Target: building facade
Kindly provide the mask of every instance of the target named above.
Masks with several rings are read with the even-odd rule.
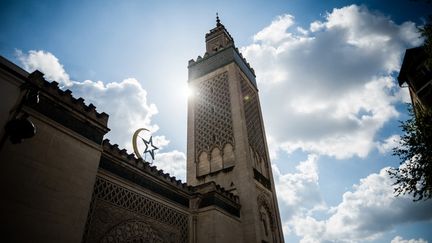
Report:
[[[61,90],[56,82],[47,82],[39,71],[28,73],[4,58],[0,57],[0,127],[0,184],[2,195],[0,202],[0,213],[3,219],[2,238],[5,242],[189,242],[283,242],[283,236],[255,78],[253,70],[235,47],[233,39],[218,19],[216,27],[206,35],[206,53],[203,57],[189,63],[189,85],[195,89],[195,96],[188,101],[187,184],[179,180],[103,138],[108,131],[108,114],[98,112],[93,104],[86,105],[83,98],[75,98],[70,90]]]
[[[409,91],[412,103],[416,109],[428,108],[431,109],[432,107],[432,72],[431,68],[427,64],[427,60],[428,56],[425,51],[423,47],[417,47],[406,50],[402,65],[399,73],[398,80],[400,86],[407,84]]]
[[[222,23],[217,19],[216,27],[206,34],[206,52],[203,56],[189,62],[189,77],[188,84],[193,94],[188,104],[187,184],[195,186],[213,181],[222,186],[230,192],[239,197],[240,203],[242,242],[282,242],[283,238],[280,219],[263,122],[254,70],[250,66],[235,46],[233,39]]]

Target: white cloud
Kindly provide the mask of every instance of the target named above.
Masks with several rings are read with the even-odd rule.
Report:
[[[399,25],[387,17],[364,7],[353,5],[328,12],[324,20],[313,21],[308,30],[295,25],[293,15],[280,15],[268,26],[254,36],[254,43],[241,49],[243,53],[257,71],[263,110],[265,114],[270,153],[272,158],[276,158],[281,151],[291,152],[302,150],[311,155],[297,166],[295,172],[284,174],[273,164],[274,177],[279,200],[281,205],[284,231],[286,236],[293,233],[300,237],[302,242],[362,242],[375,239],[398,225],[410,222],[432,219],[432,214],[420,214],[431,210],[431,203],[424,202],[416,203],[405,197],[394,198],[391,181],[384,169],[361,180],[358,185],[354,185],[353,190],[345,193],[340,204],[326,211],[327,207],[320,194],[317,160],[319,155],[327,155],[339,159],[344,159],[356,156],[364,158],[375,148],[384,153],[392,147],[397,137],[391,136],[383,141],[377,140],[377,132],[389,121],[399,115],[394,105],[407,101],[407,92],[399,88],[393,76],[399,69],[402,56],[406,49],[421,43],[415,24],[411,22],[406,22]]]
[[[157,114],[157,108],[155,104],[150,104],[147,99],[147,93],[138,81],[132,77],[118,82],[114,82],[106,84],[100,81],[95,82],[87,79],[83,82],[74,82],[70,88],[75,96],[84,97],[87,103],[92,103],[96,106],[98,110],[104,111],[110,115],[108,127],[112,130],[106,135],[111,141],[125,147],[130,151],[132,151],[131,141],[133,132],[142,127],[149,129],[154,134],[158,129],[158,125],[152,124],[151,119],[153,115]],[[160,146],[157,142],[156,146]]]
[[[176,176],[177,176],[177,179],[181,179],[183,181],[187,180],[186,179],[186,157],[184,153],[176,150],[173,150],[175,151],[157,153],[155,158],[155,162],[154,162],[157,167],[164,170],[164,171]]]
[[[320,241],[320,237],[325,231],[325,223],[321,221],[319,221],[310,216],[300,217],[297,216],[291,221],[296,223],[293,224],[294,232],[298,235],[303,236],[301,240],[300,239],[300,243],[319,243]]]
[[[318,156],[314,155],[309,155],[305,161],[301,161],[295,168],[295,172],[283,174],[274,163],[272,167],[276,189],[277,190],[278,200],[284,212],[282,216],[284,233],[287,237],[292,232],[296,232],[297,235],[303,229],[302,225],[313,223],[303,217],[312,213],[315,211],[322,211],[328,209],[322,199],[319,189],[319,185],[318,168],[317,164]],[[314,232],[318,232],[318,228],[314,227]],[[293,222],[297,222],[294,225]]]
[[[36,51],[31,49],[28,54],[24,54],[21,50],[16,50],[16,54],[18,58],[23,65],[23,68],[29,72],[33,72],[37,69],[45,74],[45,78],[48,80],[54,80],[58,82],[62,86],[70,86],[71,82],[69,76],[65,71],[62,64],[61,66],[58,59],[54,55],[49,52],[47,52],[40,50]]]
[[[400,135],[391,135],[391,136],[384,140],[384,142],[380,143],[378,143],[377,147],[379,152],[382,153],[386,153],[393,150],[393,148],[397,147],[399,145],[400,141]]]
[[[109,114],[109,121],[108,126],[111,130],[106,136],[112,143],[116,143],[132,152],[132,135],[138,129],[143,127],[149,129],[154,135],[160,127],[152,122],[152,117],[158,113],[156,105],[148,101],[147,96],[147,92],[142,86],[138,80],[134,78],[125,79],[119,82],[106,83],[99,81],[86,80],[81,82],[77,81],[72,81],[57,58],[50,52],[32,50],[25,54],[18,50],[16,53],[25,70],[32,72],[36,69],[44,73],[47,80],[59,82],[60,86],[72,90],[74,97],[83,97],[87,104],[93,103],[99,112],[104,112]],[[156,154],[156,164],[172,174],[184,179],[185,171],[185,157],[184,153],[175,150],[173,151]],[[154,144],[162,150],[164,146],[168,145],[169,141],[164,135],[154,136]]]
[[[297,27],[296,30],[303,35],[307,35],[309,32],[305,29],[304,29],[301,27]]]
[[[404,239],[400,236],[396,236],[396,237],[392,239],[391,243],[427,243],[429,242],[421,238],[417,239],[413,239],[407,240]]]
[[[273,170],[277,188],[279,200],[287,206],[296,207],[304,203],[310,206],[318,205],[322,202],[318,188],[318,172],[317,161],[318,157],[315,155],[309,155],[307,160],[300,162],[296,167],[296,172],[294,173],[282,174],[276,165],[273,165]]]
[[[294,24],[294,17],[291,15],[284,15],[279,17],[270,24],[271,25],[258,32],[254,37],[254,41],[260,41],[271,44],[275,44],[285,40],[286,39],[291,37],[292,35],[286,31],[288,28]]]
[[[294,232],[305,240],[305,242],[324,242],[328,241],[333,242],[362,242],[376,239],[384,233],[394,228],[395,226],[411,222],[423,221],[432,219],[432,201],[427,201],[413,202],[411,198],[402,196],[400,197],[394,197],[392,185],[394,181],[389,176],[387,172],[387,168],[383,168],[378,174],[374,173],[360,180],[359,184],[353,186],[353,191],[349,191],[343,194],[342,202],[329,210],[330,216],[327,220],[319,220],[307,215],[299,215],[293,218],[287,223],[294,228]]]
[[[325,28],[325,25],[320,21],[315,21],[310,24],[310,28],[309,28],[311,32],[316,32]]]
[[[432,201],[425,201],[413,202],[409,196],[402,196],[396,197],[393,193],[393,186],[394,181],[387,173],[388,168],[381,169],[379,173],[373,173],[362,179],[349,190],[343,194],[341,202],[336,206],[329,208],[323,200],[319,186],[318,163],[319,156],[309,155],[307,159],[299,163],[294,172],[283,174],[276,165],[273,165],[274,179],[279,201],[283,214],[281,214],[285,238],[292,234],[299,236],[302,242],[364,242],[379,239],[384,233],[389,232],[397,226],[409,223],[432,220]],[[318,212],[321,218],[316,217]]]
[[[411,22],[406,22],[399,25],[387,17],[360,6],[353,5],[335,10],[326,15],[325,19],[315,21],[310,24],[310,33],[295,28],[294,17],[290,15],[279,16],[268,26],[254,36],[254,43],[241,49],[243,53],[255,68],[263,102],[262,106],[266,123],[266,131],[275,148],[269,148],[274,152],[283,150],[290,153],[298,149],[315,154],[332,156],[339,159],[349,158],[353,156],[366,157],[379,143],[375,140],[377,132],[390,120],[399,116],[394,106],[397,102],[406,101],[406,94],[399,89],[392,75],[399,70],[401,57],[407,47],[415,46],[421,43],[415,24]]]

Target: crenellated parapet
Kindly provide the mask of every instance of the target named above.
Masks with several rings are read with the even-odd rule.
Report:
[[[243,61],[246,65],[251,71],[255,76],[255,72],[254,70],[251,66],[250,64],[242,54],[236,46],[235,49],[237,53],[242,59]]]
[[[142,172],[152,176],[173,186],[179,189],[189,193],[194,192],[193,187],[189,186],[185,183],[175,177],[170,175],[169,173],[165,173],[162,169],[159,169],[155,166],[147,162],[140,158],[136,158],[133,153],[128,153],[126,149],[120,149],[117,144],[111,144],[109,139],[104,139],[102,144],[103,148],[104,154],[108,154],[116,158],[118,163],[124,165],[125,161],[127,165],[137,169]]]
[[[64,91],[58,87],[59,83],[55,81],[49,82],[44,79],[44,74],[37,70],[28,75],[29,82],[39,88],[41,92],[48,95],[53,98],[57,101],[68,106],[68,107],[81,114],[82,114],[96,122],[100,125],[106,127],[108,122],[109,115],[104,112],[97,112],[96,107],[91,103],[88,105],[86,105],[83,98],[76,98],[72,96],[72,91],[68,89]]]
[[[236,63],[238,66],[251,82],[253,86],[257,89],[255,72],[248,61],[243,56],[237,47],[235,47],[233,43],[220,49],[216,52],[211,53],[207,52],[205,53],[204,57],[198,56],[196,60],[190,59],[188,63],[189,77],[189,82],[217,69],[227,65],[231,63]]]
[[[240,208],[241,208],[240,204],[239,197],[227,191],[222,187],[214,182],[215,181],[210,181],[210,182],[198,185],[194,187],[197,193],[198,203],[194,206],[199,210],[208,207],[215,206],[222,209],[232,215],[240,218]]]
[[[203,61],[208,58],[216,54],[210,54],[207,52],[206,51],[203,57],[200,56],[200,55],[194,60],[195,59],[190,59],[188,62],[188,67],[192,66],[199,62]],[[235,50],[237,54],[244,63],[245,64],[247,68],[249,68],[251,72],[255,75],[255,71],[254,70],[251,66],[250,64],[242,54],[237,47],[234,47]],[[230,47],[232,46],[229,46],[226,48]],[[221,49],[220,51],[222,51]]]
[[[22,69],[21,74],[23,83],[20,85],[21,95],[17,105],[14,109],[17,115],[21,112],[28,113],[34,111],[33,115],[41,114],[65,128],[69,129],[78,134],[98,144],[102,142],[104,135],[110,130],[107,126],[109,116],[103,112],[101,113],[97,112],[96,107],[92,104],[86,105],[83,98],[74,98],[71,90],[61,90],[57,82],[49,82],[44,79],[44,74],[37,70],[29,74]]]
[[[239,203],[239,197],[228,191],[223,187],[217,184],[213,181],[210,181],[210,182],[198,185],[193,188],[198,192],[202,194],[205,194],[214,192],[218,194],[226,199],[230,200],[236,203]]]

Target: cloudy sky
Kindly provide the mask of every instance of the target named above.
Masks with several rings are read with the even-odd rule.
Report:
[[[399,0],[395,1],[323,1],[301,0],[253,1],[109,1],[0,1],[0,54],[30,72],[39,69],[48,80],[56,80],[63,88],[72,90],[74,95],[96,105],[98,111],[110,114],[108,139],[131,151],[131,137],[134,130],[143,127],[150,128],[160,149],[154,162],[159,167],[180,178],[185,178],[187,75],[187,61],[205,53],[204,34],[215,26],[215,13],[219,12],[222,22],[234,37],[236,45],[256,71],[286,242],[370,242],[417,243],[432,242],[432,201],[413,203],[409,197],[394,197],[392,193],[392,181],[386,173],[386,168],[399,165],[399,160],[391,155],[391,148],[396,144],[401,134],[398,121],[407,118],[405,102],[409,102],[408,90],[397,87],[396,79],[405,50],[422,44],[416,28],[423,24],[432,7],[424,1]]]

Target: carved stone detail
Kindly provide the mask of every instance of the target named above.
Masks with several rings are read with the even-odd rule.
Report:
[[[104,235],[100,241],[102,243],[107,243],[128,242],[133,243],[137,242],[160,243],[164,242],[163,238],[159,235],[157,231],[150,226],[150,225],[143,221],[135,220],[128,220],[121,223],[112,228]]]
[[[212,161],[211,154],[214,147],[218,147],[219,151],[223,151],[225,145],[228,144],[234,145],[233,127],[232,122],[231,107],[228,78],[228,73],[224,72],[211,79],[206,80],[201,82],[196,85],[197,93],[195,104],[195,149],[196,153],[195,157],[197,162],[202,153],[206,153],[210,158],[207,160]]]
[[[248,137],[249,144],[253,151],[253,157],[257,162],[255,166],[261,173],[268,177],[267,173],[265,172],[267,169],[267,164],[264,139],[263,134],[263,125],[260,114],[258,100],[258,95],[256,91],[247,83],[248,81],[241,75],[239,75],[244,108],[245,112],[246,125]],[[264,161],[264,165],[260,164]]]
[[[188,242],[188,215],[168,206],[154,200],[146,197],[141,193],[137,193],[123,187],[103,178],[97,177],[91,206],[86,227],[86,234],[82,242],[173,242]]]
[[[261,208],[264,208],[270,219],[270,226],[273,231],[276,227],[274,216],[274,211],[272,206],[268,197],[265,193],[261,193],[257,198],[259,212]]]

